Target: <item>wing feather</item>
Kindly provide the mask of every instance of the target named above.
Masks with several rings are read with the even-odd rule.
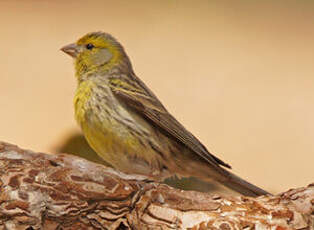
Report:
[[[180,124],[165,108],[157,98],[145,85],[140,79],[135,76],[132,77],[137,79],[131,83],[127,83],[124,81],[118,81],[115,79],[114,81],[110,81],[110,86],[112,91],[117,98],[128,106],[136,111],[142,116],[149,120],[153,122],[153,124],[164,132],[169,136],[184,145],[195,153],[197,154],[211,165],[219,170],[220,169],[219,165],[229,168],[231,168],[228,164],[224,162],[210,153],[202,143],[191,133]],[[133,83],[137,81],[137,85]]]

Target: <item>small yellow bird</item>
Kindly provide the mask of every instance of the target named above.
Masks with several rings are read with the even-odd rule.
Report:
[[[268,194],[267,192],[247,182],[225,169],[232,167],[210,153],[202,143],[179,123],[166,109],[153,93],[134,73],[130,60],[120,43],[108,33],[100,32],[93,32],[82,37],[75,43],[65,46],[61,50],[73,57],[75,61],[75,68],[78,85],[74,100],[75,116],[88,142],[98,155],[115,168],[126,173],[133,173],[145,175],[159,182],[168,177],[175,175],[186,177],[193,176],[206,181],[215,180],[228,187],[245,195],[254,196]]]

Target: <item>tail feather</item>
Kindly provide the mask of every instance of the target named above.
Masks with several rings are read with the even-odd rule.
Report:
[[[257,196],[270,194],[270,193],[248,182],[234,174],[228,171],[229,174],[226,180],[221,181],[222,184],[227,187],[244,195],[248,196],[257,197]]]

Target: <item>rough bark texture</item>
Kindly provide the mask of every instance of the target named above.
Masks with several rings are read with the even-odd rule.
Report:
[[[38,229],[155,229],[220,229],[224,230],[239,229],[314,229],[314,184],[304,188],[294,189],[275,196],[251,198],[241,196],[228,198],[198,192],[177,190],[166,185],[154,183],[136,175],[127,175],[104,166],[93,163],[78,157],[67,155],[52,155],[28,151],[0,141],[0,229],[21,229],[25,230]]]

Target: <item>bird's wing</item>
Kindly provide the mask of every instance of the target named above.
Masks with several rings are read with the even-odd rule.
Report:
[[[224,162],[210,153],[208,151],[202,143],[192,134],[181,125],[165,108],[157,98],[145,85],[140,79],[135,76],[132,76],[134,81],[122,81],[115,78],[110,81],[110,87],[114,95],[121,101],[126,105],[134,110],[139,114],[149,120],[157,127],[165,133],[172,138],[185,146],[197,154],[211,165],[219,170],[221,169],[219,165],[229,168],[231,168],[228,164]]]

